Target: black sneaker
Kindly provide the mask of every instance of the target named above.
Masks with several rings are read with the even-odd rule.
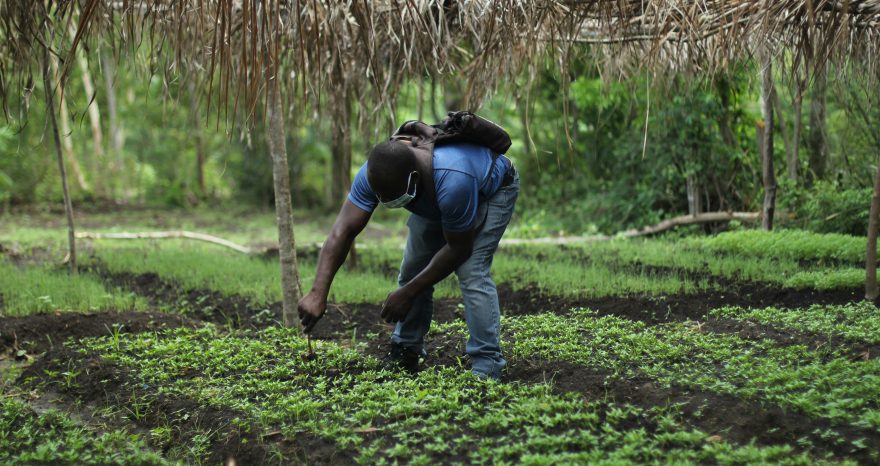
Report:
[[[381,367],[386,370],[397,371],[402,370],[412,374],[418,372],[419,361],[421,356],[419,353],[410,348],[408,348],[396,343],[391,343],[389,351],[381,360]]]

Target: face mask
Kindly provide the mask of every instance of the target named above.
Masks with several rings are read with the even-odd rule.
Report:
[[[417,189],[417,184],[413,186],[412,194],[409,193],[410,183],[411,185],[413,174],[417,173],[414,171],[410,173],[407,182],[407,189],[405,193],[399,197],[393,200],[389,201],[379,201],[383,206],[390,209],[399,208],[406,206],[411,201],[415,198]]]

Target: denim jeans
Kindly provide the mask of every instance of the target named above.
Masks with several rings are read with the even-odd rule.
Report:
[[[464,304],[464,312],[470,336],[465,350],[471,359],[472,370],[477,376],[498,379],[506,361],[502,355],[500,345],[500,309],[495,282],[491,278],[490,268],[499,242],[511,219],[518,194],[520,184],[518,174],[511,184],[501,188],[490,199],[482,200],[477,222],[484,217],[483,226],[476,236],[471,257],[456,269]],[[412,214],[407,223],[409,232],[398,281],[401,287],[423,270],[435,255],[446,243],[440,222]],[[418,296],[405,319],[397,324],[391,338],[393,342],[412,349],[424,355],[424,338],[430,327],[433,310],[433,286]]]

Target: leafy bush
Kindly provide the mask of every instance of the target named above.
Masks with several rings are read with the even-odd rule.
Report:
[[[798,188],[791,186],[783,186],[780,199],[780,205],[794,215],[788,223],[798,227],[821,233],[840,233],[854,235],[864,235],[867,231],[872,192],[872,188],[845,187],[836,182],[821,181],[816,183],[812,188]]]

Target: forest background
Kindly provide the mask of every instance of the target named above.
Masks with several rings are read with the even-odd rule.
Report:
[[[587,60],[573,62],[563,77],[548,57],[547,65],[504,85],[476,111],[506,127],[515,142],[509,153],[522,174],[523,188],[515,226],[519,236],[606,233],[652,224],[672,216],[714,211],[760,211],[763,195],[756,129],[761,124],[759,68],[755,63],[744,63],[724,76],[704,79],[682,74],[660,82],[647,72],[621,82],[603,79],[603,70]],[[272,168],[263,116],[243,124],[230,119],[230,109],[207,105],[211,98],[196,91],[203,88],[180,76],[170,80],[152,71],[150,62],[117,62],[113,55],[93,50],[79,53],[77,66],[71,66],[59,120],[74,205],[84,209],[173,208],[228,205],[272,211],[273,201]],[[829,66],[802,79],[776,77],[774,164],[779,183],[777,226],[862,235],[867,231],[872,180],[880,150],[880,107],[876,90],[855,79],[835,79],[848,71]],[[287,122],[287,144],[294,208],[298,216],[326,215],[336,211],[350,181],[372,145],[385,139],[400,123],[411,118],[437,122],[449,110],[462,110],[466,76],[442,76],[408,81],[392,107],[371,108],[348,101],[350,112],[350,166],[338,126],[317,107],[291,109]],[[36,204],[62,211],[61,185],[42,98],[32,97],[12,108],[0,123],[0,212],[33,209]],[[339,105],[344,96],[325,95],[320,105]],[[30,85],[33,96],[44,95],[40,82]],[[776,68],[797,66],[782,59]]]

